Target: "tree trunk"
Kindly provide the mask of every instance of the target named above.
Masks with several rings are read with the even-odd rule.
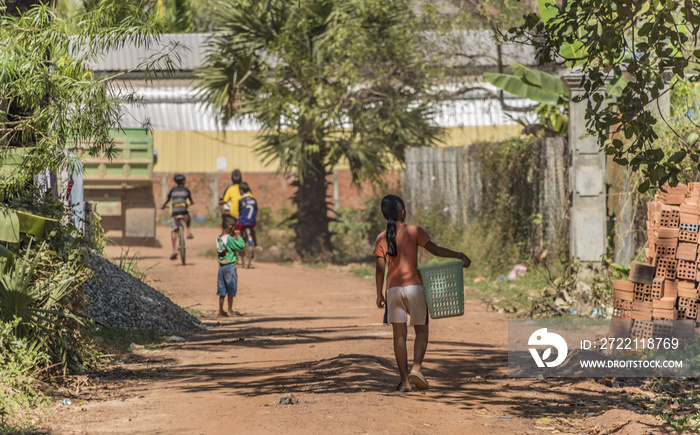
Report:
[[[326,262],[332,260],[328,213],[329,207],[327,192],[328,185],[324,172],[320,172],[310,166],[304,175],[302,183],[296,182],[297,188],[294,200],[297,206],[297,221],[295,225],[295,248],[303,262]]]

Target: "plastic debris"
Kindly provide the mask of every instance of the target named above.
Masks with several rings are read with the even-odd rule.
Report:
[[[67,398],[62,401],[62,403],[65,405],[72,405],[72,400]]]
[[[527,266],[523,264],[516,264],[508,275],[506,275],[506,279],[510,281],[513,281],[521,277],[525,276],[525,275],[527,271]]]
[[[299,400],[292,394],[288,395],[286,395],[280,398],[279,403],[279,404],[286,405],[295,405],[299,404]]]

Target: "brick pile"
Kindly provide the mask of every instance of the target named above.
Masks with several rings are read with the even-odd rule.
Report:
[[[653,338],[676,337],[680,339],[691,338],[700,328],[698,314],[700,297],[698,286],[700,279],[698,249],[700,217],[700,182],[673,187],[665,186],[665,192],[658,192],[654,201],[647,203],[647,219],[646,226],[648,237],[645,262],[632,262],[629,280],[615,280],[614,285],[613,315],[609,334],[614,337],[627,337],[631,334],[633,338]]]

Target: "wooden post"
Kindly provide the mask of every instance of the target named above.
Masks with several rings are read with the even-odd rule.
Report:
[[[86,201],[84,207],[84,212],[83,233],[84,239],[88,242],[91,246],[93,242],[93,205],[91,201]]]

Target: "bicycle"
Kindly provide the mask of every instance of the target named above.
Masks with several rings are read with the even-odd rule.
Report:
[[[178,232],[178,249],[182,265],[185,265],[186,259],[186,229],[185,216],[181,215],[179,216],[175,216]]]

